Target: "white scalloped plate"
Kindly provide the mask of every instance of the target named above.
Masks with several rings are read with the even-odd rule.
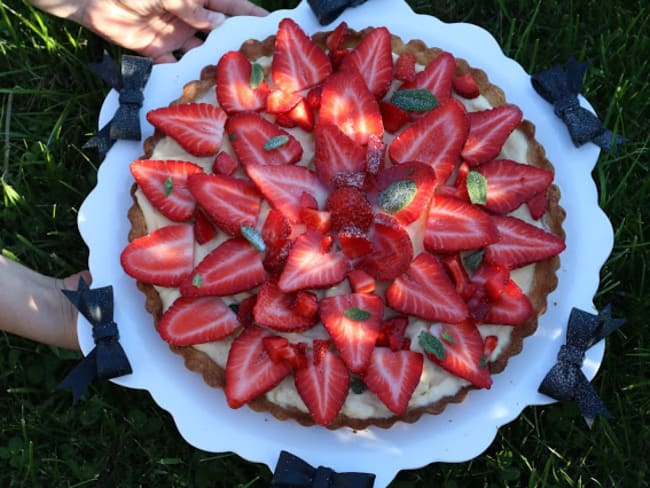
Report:
[[[562,255],[558,289],[549,296],[549,307],[534,335],[526,339],[524,353],[513,358],[504,372],[495,376],[492,390],[473,391],[462,404],[449,406],[442,415],[424,417],[412,425],[398,423],[390,429],[371,428],[358,432],[346,428],[332,431],[319,427],[303,427],[292,421],[279,421],[269,415],[256,413],[245,407],[234,411],[227,407],[222,390],[206,387],[201,377],[184,369],[181,358],[171,352],[157,334],[133,280],[123,273],[119,261],[130,227],[127,217],[132,179],[127,166],[142,155],[142,142],[117,141],[98,171],[98,184],[81,206],[78,222],[81,233],[90,250],[89,264],[93,277],[93,287],[113,285],[115,297],[114,317],[119,326],[122,343],[131,362],[133,374],[114,380],[118,385],[148,390],[158,405],[171,413],[183,438],[195,447],[212,452],[232,451],[253,462],[261,462],[273,469],[282,448],[295,453],[313,465],[327,465],[338,471],[375,472],[377,487],[387,485],[401,469],[415,469],[433,462],[462,462],[476,457],[491,444],[499,427],[515,419],[526,406],[551,403],[550,399],[536,392],[542,378],[554,363],[558,349],[564,341],[567,319],[572,306],[593,312],[592,300],[599,284],[599,271],[613,246],[611,223],[597,205],[597,191],[591,175],[600,151],[592,143],[576,149],[550,107],[532,90],[529,75],[514,61],[506,57],[493,37],[478,26],[460,23],[446,24],[430,16],[416,15],[404,2],[394,0],[374,0],[348,10],[335,23],[345,20],[352,29],[383,25],[405,40],[416,38],[449,51],[487,72],[491,80],[504,89],[509,101],[518,104],[537,128],[537,134],[556,170],[556,181],[562,191],[561,203],[566,210],[567,249]],[[265,18],[235,17],[213,32],[203,46],[190,52],[176,65],[155,65],[144,93],[145,101],[141,113],[143,140],[153,132],[145,117],[147,110],[166,105],[180,95],[184,83],[196,78],[203,65],[216,62],[225,51],[238,48],[248,38],[262,39],[275,33],[280,19],[292,16],[309,34],[322,29],[305,0],[296,9],[277,11]],[[583,371],[592,380],[604,355],[604,341],[589,349]],[[79,339],[85,355],[94,347],[90,325],[81,317],[78,326]],[[109,92],[99,117],[99,128],[111,119],[117,105],[117,92]]]

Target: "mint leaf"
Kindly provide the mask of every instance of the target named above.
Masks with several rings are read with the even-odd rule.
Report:
[[[171,176],[168,176],[165,181],[164,184],[164,190],[165,196],[169,196],[172,193],[174,186]]]
[[[472,274],[478,269],[481,264],[483,260],[484,252],[483,250],[479,250],[471,253],[461,255],[461,257],[463,264],[469,273]]]
[[[417,194],[417,186],[415,182],[411,180],[401,180],[393,183],[380,193],[378,197],[378,204],[381,209],[388,213],[395,214],[410,204]]]
[[[250,226],[244,225],[240,227],[240,231],[242,235],[257,251],[262,252],[266,251],[266,245],[262,236],[259,231]]]
[[[371,317],[371,313],[365,310],[355,307],[351,307],[344,312],[344,316],[349,319],[355,321],[364,321]]]
[[[487,180],[483,175],[475,171],[470,171],[467,176],[466,186],[470,200],[474,204],[485,204],[487,197]]]
[[[438,360],[443,361],[445,358],[446,354],[444,346],[438,338],[431,334],[423,330],[418,337],[418,341],[420,345],[424,351],[435,356]]]
[[[202,278],[200,274],[198,273],[194,275],[192,279],[192,285],[198,288],[200,288],[202,284]]]
[[[431,110],[438,106],[438,101],[435,95],[426,89],[407,89],[405,90],[399,90],[394,93],[390,100],[390,102],[403,110],[414,112],[423,112]]]
[[[279,148],[283,146],[289,142],[289,135],[277,135],[279,136],[274,136],[268,139],[266,143],[264,144],[263,149],[266,151],[271,151]]]
[[[264,78],[264,70],[261,65],[257,63],[253,63],[251,68],[250,83],[250,88],[254,89],[258,88],[261,84]]]

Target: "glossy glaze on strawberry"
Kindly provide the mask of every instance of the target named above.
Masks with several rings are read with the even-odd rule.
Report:
[[[186,118],[156,127],[188,152],[188,162],[134,161],[134,174],[145,199],[164,219],[152,220],[148,235],[134,239],[121,254],[125,271],[142,282],[169,289],[159,330],[164,341],[181,346],[220,342],[228,355],[224,362],[226,400],[234,409],[263,396],[282,404],[280,389],[292,388],[299,399],[287,406],[308,412],[314,424],[329,425],[353,414],[355,395],[380,404],[380,416],[401,416],[422,406],[411,399],[429,388],[423,379],[434,370],[456,380],[456,392],[466,386],[489,388],[492,383],[489,362],[498,356],[508,338],[482,332],[484,323],[516,327],[535,319],[535,309],[513,275],[519,269],[554,257],[565,248],[561,237],[543,227],[553,172],[502,156],[502,148],[523,118],[516,105],[469,109],[479,87],[470,73],[460,73],[455,57],[441,51],[425,66],[417,66],[415,56],[407,52],[393,57],[390,33],[385,27],[368,29],[360,41],[350,45],[347,25],[341,24],[319,44],[289,18],[279,24],[272,57],[261,62],[234,51],[222,55],[216,66],[215,108],[205,111],[203,102],[167,112],[206,111],[213,118],[203,136]],[[404,108],[392,96],[395,92],[436,102],[424,108]],[[365,382],[365,393],[352,393],[350,385]],[[198,161],[190,155],[211,157],[209,163]],[[150,119],[166,115],[161,108]],[[529,207],[532,217],[519,216]]]

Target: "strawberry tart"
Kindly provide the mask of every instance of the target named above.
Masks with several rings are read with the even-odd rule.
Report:
[[[278,418],[336,428],[390,427],[396,421],[414,422],[424,413],[435,414],[476,388],[491,388],[492,375],[504,369],[509,357],[522,351],[523,339],[534,332],[548,296],[557,284],[558,255],[564,248],[563,217],[552,167],[534,136],[534,127],[483,72],[451,54],[413,39],[407,43],[381,26],[354,32],[343,22],[334,30],[309,36],[290,18],[280,21],[276,34],[264,40],[250,40],[206,66],[177,100],[146,115],[157,131],[145,143],[144,156],[129,166],[134,178],[130,241],[120,257],[124,271],[137,281],[161,338],[212,386],[223,388],[228,406],[269,412]]]

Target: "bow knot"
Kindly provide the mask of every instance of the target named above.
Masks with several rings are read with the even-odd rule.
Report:
[[[372,488],[374,484],[375,476],[374,474],[352,472],[344,473],[339,473],[327,467],[321,466],[314,468],[310,465],[300,458],[286,451],[281,451],[271,483],[271,488]]]
[[[582,85],[583,79],[588,67],[586,62],[579,63],[575,58],[570,58],[565,69],[559,66],[552,67],[545,71],[531,76],[531,82],[537,93],[554,107],[554,113],[563,121],[567,128],[571,139],[575,146],[580,146],[590,141],[605,149],[609,149],[626,140],[620,136],[616,136],[609,130],[604,127],[596,115],[580,105],[578,98]]]
[[[609,412],[581,370],[586,350],[594,344],[604,338],[623,324],[623,320],[611,318],[611,308],[609,304],[600,314],[591,314],[573,307],[570,314],[566,336],[566,344],[562,345],[557,356],[557,362],[546,375],[539,387],[540,392],[560,401],[575,400],[590,427],[597,414],[610,417]]]
[[[149,77],[152,67],[152,61],[148,58],[124,55],[120,66],[105,52],[101,63],[92,64],[90,68],[105,80],[113,88],[119,92],[119,106],[111,121],[107,124],[85,144],[83,148],[96,147],[102,159],[117,139],[132,140],[140,140],[141,134],[139,112],[144,100],[143,91]]]
[[[73,404],[78,401],[94,378],[109,379],[133,373],[127,357],[119,341],[119,333],[117,325],[113,320],[113,292],[111,286],[91,290],[86,282],[80,277],[77,291],[61,290],[64,294],[91,324],[93,328],[93,336],[95,347],[66,377],[58,386],[59,389],[70,388],[73,394]]]

